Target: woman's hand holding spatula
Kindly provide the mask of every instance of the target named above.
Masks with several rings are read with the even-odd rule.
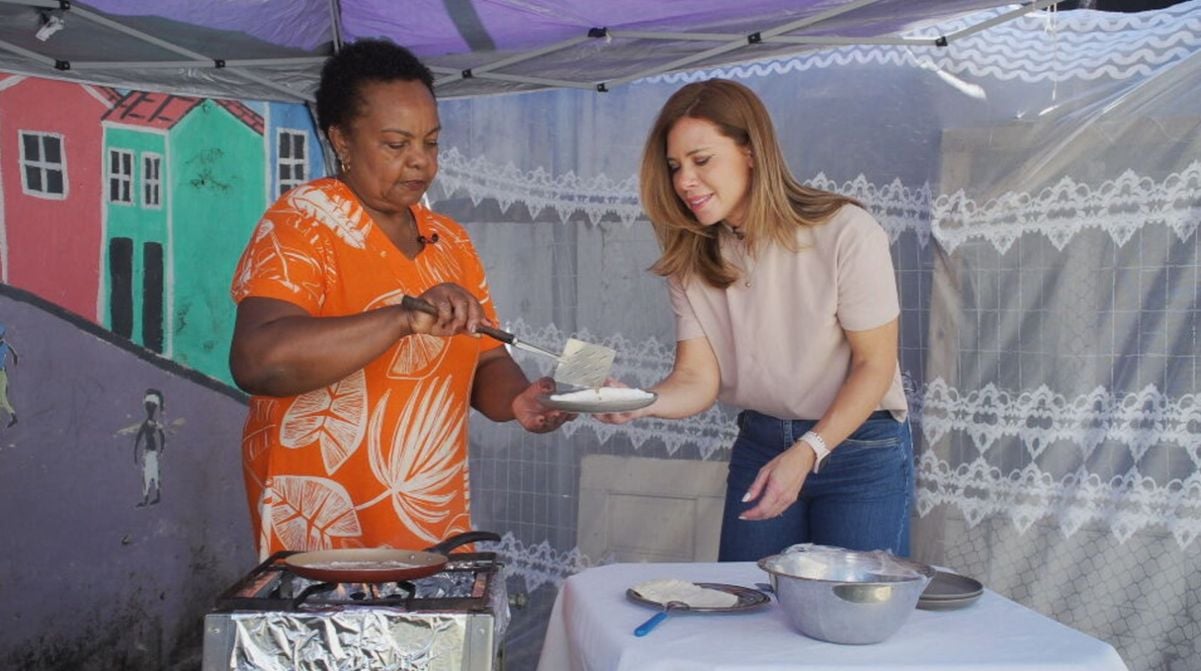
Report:
[[[575,419],[576,415],[546,406],[541,400],[555,389],[555,381],[548,377],[541,378],[530,384],[521,369],[502,347],[483,352],[477,365],[475,390],[472,395],[472,405],[494,421],[517,420],[525,430],[535,433],[545,433],[559,428],[563,423]],[[533,346],[518,342],[514,336],[487,324],[481,310],[477,321],[460,319],[466,314],[458,305],[443,305],[442,311],[427,299],[440,285],[417,297],[404,295],[401,305],[404,309],[436,318],[445,334],[429,331],[434,335],[455,335],[467,332],[485,334],[502,342],[540,353],[558,359],[556,355]]]

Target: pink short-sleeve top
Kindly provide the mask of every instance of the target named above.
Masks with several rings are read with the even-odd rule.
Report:
[[[821,419],[849,373],[851,350],[844,331],[870,330],[898,318],[900,307],[887,234],[871,215],[857,206],[845,205],[825,224],[797,229],[798,252],[774,243],[763,244],[753,256],[745,243],[724,226],[720,234],[721,256],[744,270],[739,279],[725,289],[714,288],[697,279],[685,281],[669,278],[671,301],[676,316],[677,340],[707,337],[720,367],[719,401],[783,419]],[[907,416],[907,405],[898,364],[892,383],[876,409],[889,411],[900,421]]]

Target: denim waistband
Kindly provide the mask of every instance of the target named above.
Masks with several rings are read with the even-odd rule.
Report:
[[[886,410],[878,410],[871,413],[864,421],[883,419],[895,419],[892,414],[892,411]],[[754,410],[747,410],[744,412],[752,413],[764,417],[768,417],[774,419],[779,419]],[[816,422],[816,419],[802,419],[793,421],[801,421]],[[779,420],[782,421],[786,421],[788,420]]]

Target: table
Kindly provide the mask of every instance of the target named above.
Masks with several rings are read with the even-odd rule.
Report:
[[[633,630],[656,611],[626,599],[626,588],[648,580],[667,578],[751,586],[768,578],[753,562],[739,563],[670,563],[614,564],[588,569],[565,580],[554,604],[539,665],[539,671],[760,671],[786,669],[813,671],[860,669],[966,671],[1128,671],[1113,646],[1057,622],[986,589],[982,597],[969,607],[948,611],[916,610],[897,633],[883,643],[861,646],[839,645],[808,638],[794,630],[773,597],[772,603],[754,611],[731,613],[673,613],[646,637],[634,637]]]

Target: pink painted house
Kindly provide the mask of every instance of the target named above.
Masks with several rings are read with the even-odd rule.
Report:
[[[0,281],[25,289],[90,320],[98,322],[103,172],[102,156],[103,134],[100,119],[122,96],[111,88],[12,75],[0,75],[0,184]]]

